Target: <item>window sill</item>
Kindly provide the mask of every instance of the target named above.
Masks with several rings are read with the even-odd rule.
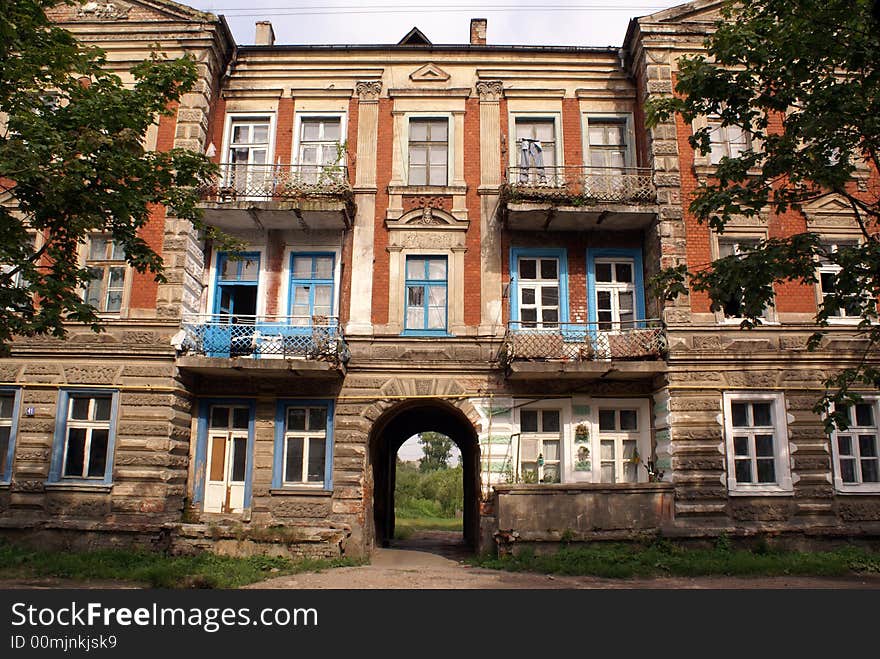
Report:
[[[453,337],[456,336],[444,330],[435,331],[427,330],[404,330],[400,336],[409,337],[439,338],[445,338]]]
[[[7,481],[0,481],[0,491],[5,490],[7,490],[11,488],[11,482]]]
[[[334,491],[321,488],[287,487],[282,487],[280,488],[271,488],[269,492],[271,496],[300,496],[323,497],[331,497]]]
[[[411,195],[462,195],[467,193],[467,186],[463,186],[445,185],[441,186],[421,185],[388,185],[388,193],[394,195],[400,195],[404,194]]]
[[[717,320],[717,324],[726,327],[739,327],[745,318],[739,317],[736,318],[725,318]],[[779,326],[781,323],[777,320],[761,319],[761,323],[756,327],[767,326]]]
[[[794,496],[793,489],[785,489],[780,487],[766,488],[744,489],[740,487],[740,489],[728,489],[728,495],[732,497],[744,497],[757,496],[761,497],[770,496]]]
[[[43,488],[48,491],[65,491],[99,493],[110,493],[112,490],[112,484],[107,484],[102,481],[93,483],[85,481],[59,481],[55,482],[46,482]]]
[[[860,495],[864,496],[867,495],[880,496],[880,484],[875,484],[873,483],[869,485],[836,485],[835,490],[836,494],[847,496],[854,495],[858,496]]]

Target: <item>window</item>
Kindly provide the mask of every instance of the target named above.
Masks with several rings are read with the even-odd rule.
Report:
[[[310,325],[315,316],[328,318],[333,314],[334,264],[334,254],[291,254],[291,282],[290,305],[291,322],[295,325]]]
[[[598,118],[591,117],[588,121],[589,155],[591,167],[602,168],[612,168],[621,169],[627,166],[628,154],[628,148],[626,140],[626,119]]]
[[[258,196],[266,193],[267,189],[271,189],[272,182],[270,153],[270,121],[268,117],[244,117],[231,119],[227,156],[228,168],[226,185],[232,187],[237,194]]]
[[[405,284],[406,296],[405,320],[404,331],[445,333],[447,326],[447,256],[408,256],[406,260],[406,280]]]
[[[818,286],[821,300],[824,304],[828,298],[836,292],[838,277],[841,271],[841,266],[826,258],[820,258],[817,270]],[[858,318],[860,305],[858,299],[850,297],[850,301],[846,302],[832,312],[831,318]],[[838,240],[824,241],[820,244],[824,250],[830,254],[834,254],[840,249],[854,248],[858,246],[858,240]]]
[[[556,164],[556,148],[555,123],[552,118],[515,118],[515,133],[517,160],[517,164],[519,168],[519,182],[524,183],[549,183],[554,184],[554,168]]]
[[[639,451],[640,430],[638,409],[614,409],[600,408],[598,412],[600,463],[600,483],[634,483],[640,480],[639,466],[642,457]]]
[[[560,320],[559,271],[559,259],[554,257],[541,258],[537,257],[519,257],[517,262],[519,314],[522,327],[547,328],[557,328]]]
[[[329,490],[331,486],[333,403],[329,401],[281,401],[276,416],[275,458],[273,480],[273,487],[308,487]]]
[[[204,400],[201,415],[200,439],[196,464],[201,463],[203,455],[205,467],[203,511],[215,513],[241,513],[249,504],[249,477],[252,447],[253,407],[250,403],[234,404],[227,402],[216,404]]]
[[[321,175],[333,177],[336,173],[331,168],[339,165],[343,156],[340,149],[341,131],[341,117],[310,117],[301,119],[299,141],[299,151],[300,175],[306,183],[315,184]]]
[[[8,483],[11,479],[17,421],[17,416],[16,412],[18,408],[17,392],[0,390],[0,482]]]
[[[735,158],[751,147],[748,133],[741,128],[733,125],[722,126],[721,118],[716,116],[709,116],[706,121],[709,128],[711,150],[710,155],[710,163],[714,165],[719,163],[723,157]]]
[[[121,246],[109,237],[103,236],[95,236],[90,238],[88,246],[86,266],[92,279],[85,286],[84,296],[85,302],[91,305],[100,312],[115,313],[120,312],[122,308],[126,274],[127,269],[125,253]]]
[[[838,490],[843,492],[872,491],[880,491],[880,452],[878,422],[880,415],[880,399],[874,398],[848,406],[844,410],[849,426],[848,430],[836,430],[832,437],[832,445],[835,462],[835,481]]]
[[[118,392],[107,392],[61,391],[59,398],[59,405],[52,461],[49,478],[50,482],[79,481],[107,484],[111,483],[113,452],[115,437],[115,411],[117,404]]]
[[[520,471],[525,482],[557,483],[561,482],[561,412],[557,409],[520,409]]]
[[[718,238],[718,245],[719,258],[739,256],[757,247],[760,242],[758,238]],[[721,302],[722,312],[725,319],[736,320],[742,317],[744,309],[746,291],[743,289],[738,293]],[[769,308],[764,308],[761,318],[770,319]]]
[[[409,125],[409,161],[408,184],[414,186],[447,186],[448,166],[448,119],[420,119],[412,118]]]
[[[784,493],[793,490],[790,472],[787,427],[782,394],[726,393],[724,397],[724,407],[728,476],[728,488],[731,493],[756,493],[761,494]]]
[[[595,260],[594,265],[596,293],[596,311],[598,323],[598,329],[603,330],[632,329],[634,325],[635,315],[635,304],[634,265],[632,259],[614,259],[603,258]]]

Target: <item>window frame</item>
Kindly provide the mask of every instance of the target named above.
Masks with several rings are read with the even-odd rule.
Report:
[[[551,484],[559,484],[569,482],[567,464],[567,446],[568,427],[570,423],[569,401],[559,399],[539,401],[516,407],[516,424],[519,431],[517,457],[515,468],[519,477],[524,479],[523,456],[522,445],[525,438],[540,442],[535,464],[536,484],[544,485]],[[544,472],[544,465],[548,463],[545,457],[543,464],[537,462],[538,455],[543,457],[544,451],[544,444],[548,441],[558,443],[558,454],[556,459],[548,462],[557,465],[558,480],[547,483],[543,482]],[[559,428],[558,432],[544,432],[543,427],[543,416],[544,412],[558,412]],[[526,432],[522,430],[522,412],[537,412],[538,430]]]
[[[738,157],[744,152],[754,148],[754,140],[750,131],[737,126],[729,125],[722,125],[722,118],[718,115],[707,115],[705,118],[705,124],[709,131],[710,139],[710,152],[704,156],[708,164],[712,166],[717,166],[724,157]],[[730,146],[735,143],[730,140],[729,131],[730,128],[735,128],[740,131],[744,140],[744,145],[742,150],[738,151],[735,156],[731,156],[732,151]],[[718,160],[714,159],[711,146],[716,144],[722,146],[724,153]],[[719,134],[724,139],[716,141],[712,139],[713,134]]]
[[[13,465],[20,413],[21,405],[22,392],[20,387],[0,387],[0,395],[12,395],[12,415],[9,421],[9,441],[7,446],[5,458],[6,462],[4,469],[0,470],[0,485],[10,484],[13,471]],[[5,426],[5,423],[0,422]]]
[[[332,251],[299,251],[291,250],[288,259],[288,279],[286,312],[292,324],[296,324],[293,312],[296,287],[307,284],[310,286],[309,299],[309,321],[306,326],[311,326],[314,318],[315,296],[315,285],[330,285],[330,311],[327,315],[328,321],[337,316],[337,253]],[[331,260],[331,275],[330,279],[317,277],[303,278],[297,278],[293,275],[295,271],[294,264],[295,260],[299,258],[311,258],[314,271],[315,259],[328,256]]]
[[[631,113],[582,113],[582,120],[584,165],[588,170],[593,167],[591,160],[591,146],[589,131],[591,123],[622,123],[624,128],[625,147],[624,168],[632,168],[636,166],[635,139],[633,128],[633,119]]]
[[[516,123],[518,119],[533,120],[552,120],[554,127],[555,149],[554,148],[555,167],[565,167],[564,138],[561,108],[557,110],[541,111],[528,110],[522,111],[514,110],[508,112],[508,131],[507,140],[510,145],[508,160],[509,166],[520,167],[520,156],[516,136]]]
[[[839,433],[852,435],[853,449],[852,458],[859,463],[861,454],[858,445],[856,434],[857,429],[867,429],[872,428],[875,436],[875,447],[880,453],[880,396],[863,396],[863,402],[871,404],[873,409],[874,427],[851,425],[848,430],[842,431],[835,429],[830,436],[832,452],[832,469],[835,491],[840,494],[875,494],[880,493],[880,482],[868,482],[848,483],[843,481],[840,465],[840,452],[838,442]]]
[[[815,287],[817,309],[824,301],[821,278],[822,273],[829,273],[836,274],[843,269],[838,265],[830,263],[825,263],[818,258],[816,270],[817,279]],[[834,252],[841,243],[847,246],[857,246],[861,244],[860,236],[856,234],[834,235],[820,234],[820,244],[834,246]],[[845,315],[843,316],[829,316],[828,323],[834,325],[845,325],[858,324],[861,320],[861,316],[855,315]]]
[[[236,284],[235,280],[222,280],[222,273],[221,260],[227,258],[228,250],[212,250],[209,277],[210,285],[208,292],[205,309],[207,314],[213,316],[220,316],[220,286],[224,284],[245,285],[252,285],[257,287],[256,298],[256,317],[264,316],[267,302],[264,292],[268,286],[266,266],[266,248],[261,246],[248,245],[239,255],[247,257],[257,255],[259,260],[258,276],[256,282],[240,281]]]
[[[783,392],[769,392],[757,390],[753,391],[722,392],[722,410],[726,457],[726,476],[728,496],[793,496],[793,484],[790,443],[785,397]],[[772,402],[772,426],[773,430],[775,483],[739,483],[736,478],[735,463],[734,432],[732,413],[732,403],[753,403],[756,402]],[[745,428],[763,428],[763,426],[749,426]],[[753,430],[739,430],[754,434]],[[757,457],[752,454],[753,461]]]
[[[587,318],[590,328],[595,328],[598,332],[598,291],[600,284],[596,278],[596,263],[607,261],[631,261],[633,269],[634,319],[633,328],[643,326],[646,314],[645,299],[643,261],[642,250],[638,248],[587,248],[586,253],[587,277]],[[608,331],[620,331],[619,327]],[[619,324],[619,319],[613,323]]]
[[[524,328],[520,313],[519,297],[521,282],[519,276],[519,258],[553,258],[557,259],[558,289],[559,300],[558,309],[558,322],[560,326],[553,328],[546,328],[547,331],[560,332],[565,323],[569,322],[568,262],[566,248],[523,248],[515,247],[510,249],[509,262],[509,286],[508,290],[509,308],[509,318],[512,328],[518,330],[526,329],[537,330],[538,328]]]
[[[295,113],[293,134],[294,140],[292,150],[293,158],[291,163],[297,165],[300,169],[306,165],[302,161],[302,155],[301,151],[303,143],[302,134],[302,125],[304,121],[315,119],[323,120],[332,119],[338,119],[340,123],[340,138],[337,144],[341,145],[345,145],[347,141],[347,113],[339,111],[333,112],[331,111],[325,112],[299,111]],[[344,148],[338,165],[342,167],[347,167],[347,154]],[[322,171],[327,167],[324,165],[320,165]]]
[[[111,486],[118,427],[119,405],[119,389],[103,389],[87,388],[64,388],[59,390],[56,412],[56,417],[49,474],[46,482],[54,484],[72,484],[94,486]],[[100,398],[110,398],[110,418],[107,422],[108,438],[104,475],[100,478],[95,477],[91,478],[68,476],[63,475],[67,452],[70,406],[72,399],[77,397]]]
[[[256,404],[254,399],[242,398],[203,398],[198,400],[198,414],[195,459],[193,471],[192,502],[200,511],[204,505],[206,484],[208,479],[207,449],[211,408],[219,406],[234,407],[248,407],[249,413],[248,434],[244,489],[243,512],[251,509],[254,465],[255,422]]]
[[[712,242],[713,260],[721,258],[721,244],[733,241],[737,241],[736,245],[739,246],[739,241],[757,243],[767,239],[767,232],[763,230],[756,232],[746,232],[734,229],[721,235],[712,231]],[[714,312],[717,324],[726,325],[740,325],[743,320],[743,316],[727,316],[723,309]],[[761,325],[778,325],[778,318],[775,304],[765,307],[764,314],[761,318]],[[776,291],[774,286],[774,301]]]
[[[450,281],[450,259],[448,255],[436,253],[424,254],[406,254],[403,259],[403,279],[402,336],[449,336],[449,327],[450,303],[449,299]],[[409,328],[408,323],[408,291],[411,285],[424,287],[426,289],[430,286],[442,286],[445,290],[444,328]],[[411,259],[425,259],[426,274],[429,267],[427,263],[431,260],[444,260],[446,268],[444,280],[412,279],[408,278],[408,264]],[[428,295],[425,289],[424,303],[425,323],[428,324]]]
[[[335,399],[280,399],[276,404],[273,456],[272,489],[276,490],[297,491],[312,491],[333,492],[333,463]],[[324,480],[320,483],[296,482],[284,482],[284,472],[286,459],[287,419],[289,409],[298,407],[307,408],[326,408],[325,451]]]
[[[101,292],[100,296],[101,304],[95,308],[99,315],[113,317],[122,315],[128,307],[132,275],[124,250],[121,259],[112,258],[116,248],[109,246],[118,244],[111,234],[96,233],[88,236],[82,250],[84,268],[88,270],[97,269],[102,270],[102,278],[93,279],[82,287],[82,300],[88,303],[88,292],[91,284],[100,282]],[[109,258],[91,259],[92,240],[96,238],[106,240],[105,258],[109,250]],[[122,269],[123,276],[121,289],[109,289],[112,269]],[[120,290],[120,302],[119,309],[113,310],[107,310],[107,301],[111,290]]]
[[[453,185],[454,177],[454,150],[455,138],[454,127],[455,123],[452,112],[407,112],[404,117],[404,123],[406,134],[402,144],[403,170],[402,175],[408,187],[423,188],[445,188]],[[413,120],[420,121],[445,121],[447,126],[446,155],[446,173],[445,182],[441,184],[430,184],[430,163],[426,163],[426,184],[414,184],[410,179],[410,172],[411,124]]]

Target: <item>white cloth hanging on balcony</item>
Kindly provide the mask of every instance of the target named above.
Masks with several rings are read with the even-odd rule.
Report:
[[[528,182],[530,168],[534,167],[535,172],[542,182],[545,177],[543,157],[543,149],[540,141],[527,138],[522,138],[520,142],[520,182]]]

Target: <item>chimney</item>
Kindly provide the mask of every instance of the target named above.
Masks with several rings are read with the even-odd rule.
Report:
[[[486,45],[487,19],[483,18],[473,18],[470,23],[470,45]]]
[[[256,24],[255,45],[262,46],[270,46],[274,45],[275,36],[271,21],[258,21]]]

